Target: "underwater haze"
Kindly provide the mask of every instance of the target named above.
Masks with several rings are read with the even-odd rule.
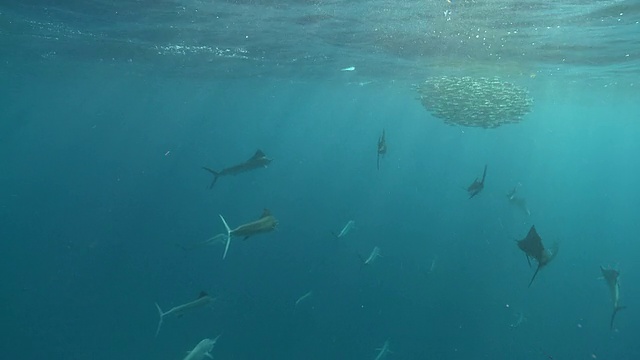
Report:
[[[1,358],[27,360],[202,359],[233,359],[618,360],[640,360],[640,246],[637,240],[640,229],[640,2],[633,0],[439,0],[435,1],[169,0],[76,1],[6,0],[0,4],[0,239],[3,243],[0,290]],[[485,117],[468,116],[476,111],[523,110],[523,115],[497,127]],[[525,252],[518,245],[534,224],[545,253]],[[456,88],[434,87],[426,100],[417,89],[429,79],[446,79],[463,84]],[[254,228],[266,208],[278,222],[275,230]],[[506,91],[497,103],[478,100],[496,94],[507,82],[523,92]],[[186,310],[165,315],[156,337],[159,315],[154,302],[165,312],[188,303]],[[251,163],[258,149],[271,161],[268,165]],[[603,277],[602,268],[619,270],[619,281]],[[196,299],[203,291],[216,300],[201,307]],[[513,109],[523,93],[533,101],[523,109]],[[217,340],[210,351],[195,347],[206,338]],[[229,239],[220,214],[232,229],[247,223]],[[479,192],[470,199],[470,185],[482,183]],[[212,187],[213,175],[203,166],[221,174]],[[467,79],[496,79],[494,85]],[[225,240],[231,241],[224,261]]]

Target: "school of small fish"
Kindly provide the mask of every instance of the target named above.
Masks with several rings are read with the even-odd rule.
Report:
[[[449,125],[457,125],[469,127],[496,128],[505,124],[522,122],[524,116],[530,112],[534,101],[529,95],[528,90],[512,83],[506,82],[496,77],[469,77],[442,76],[428,79],[416,87],[422,105],[434,116],[442,120]]]

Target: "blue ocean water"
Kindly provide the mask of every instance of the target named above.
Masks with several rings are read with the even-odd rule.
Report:
[[[221,335],[210,355],[217,359],[638,359],[640,276],[636,236],[640,231],[639,165],[640,5],[635,1],[495,1],[375,2],[168,1],[95,1],[81,2],[7,1],[0,5],[0,87],[2,110],[0,125],[0,238],[3,242],[0,295],[4,309],[0,314],[2,359],[180,359],[201,340]],[[422,106],[414,87],[429,77],[448,76],[496,76],[527,89],[534,105],[520,122],[491,129],[447,125]],[[225,231],[219,213],[234,227],[257,219],[266,207],[279,220],[278,230],[246,239],[234,238],[224,261],[222,243],[182,250]],[[534,271],[514,242],[523,238],[534,224],[546,246],[559,242],[559,255],[526,287]],[[274,161],[266,168],[220,178],[212,189],[203,165],[218,170],[247,161],[259,148]],[[156,301],[164,310],[195,300],[201,290],[216,298],[214,305],[165,318],[158,337]],[[599,266],[620,270],[620,310],[612,330],[609,325],[613,304]],[[488,166],[485,190],[470,200],[465,188]],[[389,151],[376,169],[376,143],[384,128]],[[516,185],[531,214],[509,203],[506,194]],[[383,255],[364,267],[362,262],[377,245]],[[356,227],[341,239],[333,236],[351,219]],[[386,340],[391,352],[379,354]]]

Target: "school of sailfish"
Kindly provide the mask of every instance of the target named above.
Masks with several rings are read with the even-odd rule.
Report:
[[[219,217],[226,231],[199,243],[179,245],[186,250],[194,249],[215,244],[224,244],[222,259],[226,258],[230,249],[232,238],[237,237],[245,239],[258,235],[271,232],[277,228],[279,222],[268,209],[264,209],[261,215],[256,219],[240,225],[232,229],[221,213]],[[530,267],[532,260],[536,261],[536,269],[528,284],[530,288],[540,270],[544,268],[554,260],[558,254],[559,247],[557,243],[553,244],[549,249],[545,247],[535,225],[532,225],[527,235],[517,242],[517,247],[524,253]],[[257,150],[253,156],[246,161],[219,171],[204,167],[205,170],[214,175],[210,188],[214,186],[219,178],[223,176],[235,175],[245,172],[267,167],[272,161],[263,151]],[[166,317],[178,317],[186,312],[212,305],[216,299],[205,292],[201,292],[197,299],[174,307],[164,312],[156,302],[159,315],[159,320],[156,331],[157,337]],[[610,292],[613,303],[613,308],[609,326],[614,330],[614,320],[618,312],[626,307],[620,304],[619,271],[601,266],[600,270]],[[206,338],[201,341],[188,353],[184,360],[200,360],[206,357],[212,358],[212,352],[220,335],[213,339]],[[507,201],[515,207],[521,210],[527,216],[531,214],[524,198],[517,195],[518,190],[522,184],[518,184],[506,194]],[[488,167],[485,164],[482,176],[474,180],[467,189],[469,199],[476,197],[484,190]],[[359,254],[361,267],[370,266],[383,256],[379,247],[375,245],[366,258]],[[386,134],[384,130],[378,140],[376,168],[380,170],[381,160],[387,152]],[[338,233],[331,232],[336,239],[343,239],[356,229],[356,224],[354,220],[348,220]],[[387,338],[381,348],[377,349],[376,360],[382,359],[392,352],[390,348],[390,342]],[[294,308],[298,308],[302,304],[312,298],[314,290],[309,290],[294,301]],[[518,327],[525,320],[521,312],[515,326],[513,323],[510,327]],[[431,273],[437,261],[433,259],[429,272]]]

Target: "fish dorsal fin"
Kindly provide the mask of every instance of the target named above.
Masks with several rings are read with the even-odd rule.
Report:
[[[271,216],[271,212],[267,209],[265,208],[263,211],[262,216],[261,214],[260,219]]]
[[[258,149],[253,156],[252,159],[256,159],[265,157],[266,156],[262,150]]]
[[[610,286],[611,286],[615,285],[618,280],[619,273],[617,270],[613,269],[605,268],[601,266],[601,271],[603,275],[604,278]]]
[[[541,262],[543,258],[545,250],[540,237],[537,232],[533,224],[529,232],[526,237],[518,242],[518,246],[529,256],[535,259],[539,262]]]
[[[198,299],[200,299],[208,296],[208,295],[205,291],[201,291],[199,294]]]

